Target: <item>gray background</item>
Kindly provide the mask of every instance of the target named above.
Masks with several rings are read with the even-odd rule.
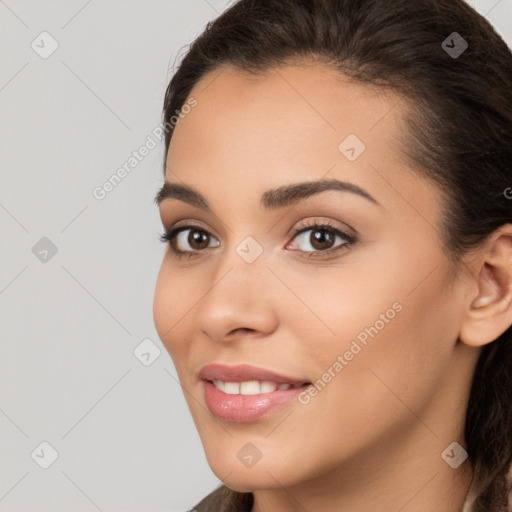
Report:
[[[0,0],[0,159],[1,177],[0,200],[1,251],[0,278],[0,511],[158,511],[175,512],[188,510],[219,483],[209,468],[170,359],[156,333],[152,316],[153,289],[164,249],[158,238],[161,228],[153,198],[163,179],[161,172],[163,149],[161,142],[101,201],[91,191],[105,182],[144,143],[161,121],[162,100],[175,58],[229,2],[208,0],[154,0],[150,1],[78,0],[68,1]],[[470,3],[490,20],[510,46],[512,42],[512,0],[483,0]],[[58,49],[45,60],[30,47],[33,40],[46,52],[50,47],[50,40],[37,37],[46,30],[58,43]],[[41,443],[48,442],[59,456],[46,470],[40,466],[51,462],[51,449]],[[136,357],[134,350],[145,339],[142,352],[149,355]],[[42,238],[47,237],[58,250],[53,256],[47,244]]]

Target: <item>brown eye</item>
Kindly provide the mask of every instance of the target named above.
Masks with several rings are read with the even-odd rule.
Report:
[[[335,235],[325,230],[319,230],[311,230],[311,234],[309,238],[309,242],[314,249],[321,250],[329,249],[333,246],[335,239]]]
[[[190,251],[199,251],[208,248],[213,238],[209,233],[204,230],[197,228],[183,228],[182,230],[175,234],[174,241],[174,245],[177,251],[181,251],[185,252]]]
[[[356,243],[356,238],[329,223],[323,224],[315,222],[313,224],[299,229],[295,232],[292,241],[287,247],[300,253],[306,253],[310,257],[316,256],[320,257],[324,255],[327,256],[336,251],[340,250],[347,249]]]
[[[194,230],[190,230],[187,240],[188,244],[194,249],[199,250],[207,248],[209,244],[210,235],[205,232],[196,229]]]
[[[302,230],[294,238],[293,245],[303,252],[326,251],[334,247],[342,245],[346,245],[352,242],[353,238],[346,235],[338,230],[333,230],[332,228],[319,227]],[[340,240],[343,243],[339,243]]]
[[[212,246],[217,246],[221,243],[205,230],[194,226],[183,226],[168,230],[161,236],[161,240],[170,244],[174,252],[178,254],[185,253],[192,253],[206,249]]]

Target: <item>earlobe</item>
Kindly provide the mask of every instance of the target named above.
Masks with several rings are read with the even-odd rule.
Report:
[[[476,268],[475,281],[471,287],[473,295],[468,298],[468,307],[465,313],[459,337],[463,343],[475,347],[487,344],[495,340],[512,325],[512,225],[508,224],[498,229],[487,241],[483,250],[479,251],[480,256],[470,265]],[[474,291],[476,286],[477,292],[475,297]]]

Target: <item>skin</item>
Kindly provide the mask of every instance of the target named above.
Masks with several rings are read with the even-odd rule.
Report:
[[[216,476],[233,489],[255,493],[253,512],[329,511],[450,512],[461,510],[474,474],[469,459],[453,470],[440,456],[454,440],[463,446],[464,417],[474,368],[483,345],[494,340],[511,325],[511,225],[499,230],[455,272],[440,245],[440,190],[404,163],[398,146],[404,135],[402,122],[405,106],[396,95],[351,82],[317,63],[289,64],[256,77],[227,67],[207,73],[191,93],[199,104],[176,125],[168,152],[166,182],[191,185],[207,199],[213,214],[174,198],[163,200],[159,206],[163,227],[192,222],[211,234],[210,247],[200,250],[184,241],[178,247],[196,253],[178,260],[168,245],[158,277],[154,300],[154,321],[161,339],[172,358],[209,463]],[[209,414],[198,372],[207,363],[250,364],[315,383],[366,327],[372,326],[397,301],[403,308],[306,406],[296,400],[251,423],[224,422]],[[259,205],[262,194],[270,188],[329,177],[356,184],[374,197],[379,205],[349,192],[328,191],[300,200],[296,205],[268,212]],[[326,221],[358,238],[357,243],[324,257],[308,258],[317,247],[308,242],[315,229],[293,240],[292,230],[310,220]],[[337,147],[352,132],[366,144],[366,150],[351,163]],[[250,265],[236,253],[237,246],[249,235],[264,249],[261,255]],[[249,441],[263,454],[251,469],[242,464],[236,454]],[[333,246],[347,242],[337,238]]]

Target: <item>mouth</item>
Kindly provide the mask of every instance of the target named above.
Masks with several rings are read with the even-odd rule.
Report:
[[[300,393],[310,386],[311,382],[304,379],[293,378],[268,370],[248,365],[229,366],[218,364],[213,364],[202,367],[199,376],[203,383],[205,400],[209,410],[216,417],[224,421],[235,422],[250,422],[259,419],[276,408],[288,404]]]

